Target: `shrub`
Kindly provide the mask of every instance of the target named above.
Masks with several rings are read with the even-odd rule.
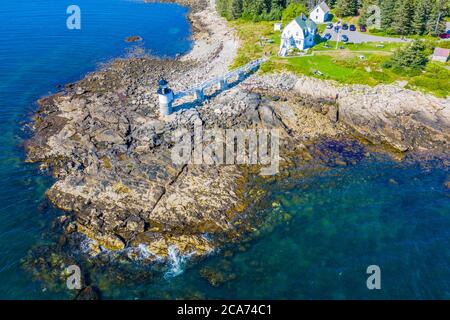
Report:
[[[416,40],[405,48],[401,48],[396,51],[390,61],[385,62],[383,66],[387,68],[393,68],[398,70],[405,69],[421,70],[425,67],[428,61],[427,56],[426,49],[426,45],[419,40]]]

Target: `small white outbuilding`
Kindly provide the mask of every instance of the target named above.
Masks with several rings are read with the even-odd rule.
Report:
[[[282,29],[282,23],[274,23],[274,31],[280,31],[281,33]]]
[[[324,23],[328,21],[329,21],[330,15],[330,9],[326,3],[325,1],[324,1],[320,3],[311,11],[309,16],[311,20],[312,20],[316,23]]]
[[[432,59],[433,61],[437,61],[445,63],[447,62],[450,56],[450,49],[448,49],[440,48],[436,47],[433,54]]]

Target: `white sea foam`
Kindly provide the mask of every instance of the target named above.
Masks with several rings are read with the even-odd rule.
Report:
[[[80,250],[82,253],[91,254],[92,252],[92,251],[91,244],[92,246],[95,242],[95,241],[88,237],[84,235],[83,234],[83,239],[80,243]]]
[[[175,277],[183,273],[184,272],[184,268],[186,264],[190,258],[194,253],[194,252],[189,253],[184,255],[180,253],[176,245],[172,245],[168,247],[168,256],[167,260],[169,269],[164,275],[164,278],[167,279]]]
[[[143,261],[144,260],[149,260],[159,261],[159,262],[163,260],[162,257],[159,256],[154,253],[150,250],[149,249],[147,245],[143,244],[139,244],[137,247],[133,248],[129,248],[128,253],[133,253],[137,254],[137,260]]]

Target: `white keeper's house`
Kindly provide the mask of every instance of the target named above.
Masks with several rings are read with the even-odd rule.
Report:
[[[311,11],[309,16],[311,20],[312,20],[317,23],[324,23],[330,20],[330,9],[326,3],[325,1],[324,1],[320,3]]]
[[[302,14],[290,22],[284,29],[281,35],[281,40],[279,54],[281,56],[286,56],[290,50],[295,48],[299,50],[305,50],[315,45],[315,37],[317,33],[317,26],[315,22],[308,18],[303,14]]]

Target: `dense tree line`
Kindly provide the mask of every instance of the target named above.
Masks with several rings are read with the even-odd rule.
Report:
[[[369,10],[370,6],[375,5],[380,8],[381,31],[382,30],[392,34],[409,35],[416,34],[420,35],[431,34],[433,35],[445,32],[446,18],[449,13],[449,4],[448,0],[361,0],[361,23],[367,23],[369,17],[373,16],[374,12]],[[337,2],[349,0],[337,0]]]
[[[380,28],[387,33],[405,35],[417,34],[421,35],[428,34],[437,34],[445,32],[445,22],[450,10],[449,0],[327,0],[327,4],[334,9],[334,13],[339,17],[354,16],[360,14],[360,23],[366,24],[374,12],[370,10],[373,5],[377,6],[380,10],[380,15],[381,21]],[[217,9],[221,15],[231,20],[242,18],[246,20],[251,20],[255,21],[264,20],[279,20],[288,18],[297,13],[303,12],[306,14],[323,0],[216,0]]]
[[[261,20],[281,20],[283,16],[283,12],[287,10],[292,12],[296,12],[303,8],[305,15],[322,0],[216,0],[217,9],[220,14],[228,19],[232,20],[242,18],[248,20],[258,21]],[[337,0],[328,1],[329,5],[333,3]]]

